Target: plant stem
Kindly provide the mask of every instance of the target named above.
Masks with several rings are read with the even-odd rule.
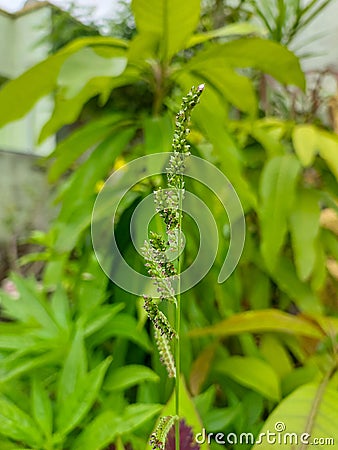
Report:
[[[181,266],[182,262],[181,253],[181,244],[182,222],[183,216],[182,212],[183,192],[181,189],[179,197],[179,222],[178,245],[178,263],[177,267],[178,279],[178,291],[177,296],[176,315],[175,326],[177,334],[177,337],[175,349],[175,363],[176,367],[175,388],[175,413],[178,418],[175,427],[175,450],[180,450],[180,383],[181,347],[180,338],[181,316]],[[181,177],[183,181],[183,174]]]

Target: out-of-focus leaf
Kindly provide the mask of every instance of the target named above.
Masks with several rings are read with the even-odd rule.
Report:
[[[108,305],[97,307],[89,316],[84,326],[84,336],[87,337],[91,335],[100,329],[104,326],[117,314],[124,308],[124,304],[120,303],[112,306]]]
[[[87,360],[83,337],[83,330],[79,327],[72,341],[71,346],[65,361],[59,378],[58,397],[57,399],[59,415],[64,411],[67,400],[75,391],[77,386],[81,384],[86,374],[87,366]]]
[[[112,359],[110,356],[94,369],[79,380],[74,389],[64,401],[63,404],[59,404],[57,417],[56,421],[57,425],[57,433],[62,436],[66,435],[78,425],[88,412],[93,405],[98,395],[102,385],[104,376]]]
[[[129,128],[115,133],[102,142],[95,150],[88,159],[74,174],[67,189],[67,193],[63,197],[63,205],[59,216],[59,220],[57,224],[58,232],[55,248],[60,253],[72,250],[78,238],[80,233],[90,225],[93,206],[95,198],[94,191],[95,183],[99,180],[105,178],[115,159],[124,149],[134,133],[134,128]]]
[[[111,133],[113,128],[126,117],[122,114],[113,114],[91,121],[90,123],[76,130],[57,145],[50,157],[55,159],[49,170],[48,176],[49,182],[54,182],[86,151],[102,140],[108,137]]]
[[[14,299],[4,294],[2,298],[2,305],[6,313],[11,317],[17,319],[21,322],[35,326],[38,324],[42,327],[45,334],[49,336],[56,336],[58,333],[58,328],[51,315],[42,293],[38,291],[38,289],[36,281],[31,279],[25,279],[13,273],[12,278],[13,282],[19,294],[19,299]]]
[[[95,333],[92,336],[90,344],[94,346],[99,344],[112,337],[123,337],[132,341],[139,345],[144,349],[148,351],[152,348],[149,338],[145,330],[140,330],[136,321],[132,316],[125,314],[119,314],[112,318],[108,323]]]
[[[282,391],[284,395],[288,395],[295,390],[301,386],[315,381],[320,379],[322,375],[320,369],[315,365],[310,364],[305,366],[295,368],[288,374],[283,378],[282,383]]]
[[[3,106],[0,111],[0,126],[20,118],[27,114],[37,101],[54,90],[56,86],[58,74],[61,67],[65,60],[72,54],[84,47],[99,45],[106,45],[110,47],[127,48],[127,42],[115,38],[99,36],[101,37],[91,37],[81,38],[73,41],[58,52],[30,69],[16,79],[6,83],[0,91],[0,102]],[[11,107],[6,107],[6,105],[11,105]]]
[[[32,411],[35,422],[39,425],[40,429],[42,430],[46,437],[50,437],[52,433],[53,423],[53,418],[52,405],[48,395],[43,386],[40,380],[36,377],[34,377],[32,383],[32,393],[31,397],[32,401]]]
[[[113,443],[116,437],[133,431],[140,427],[149,420],[161,410],[162,406],[154,404],[138,404],[128,406],[122,415],[118,415],[114,412],[110,410],[105,411],[98,416],[89,424],[75,441],[73,449],[76,450],[100,450],[106,448],[109,444]]]
[[[54,319],[58,326],[64,330],[68,330],[70,325],[70,315],[69,300],[63,288],[59,285],[56,289],[51,298],[51,309]]]
[[[319,153],[320,157],[324,160],[333,174],[338,180],[338,139],[336,135],[313,125],[306,124],[304,125],[295,125],[293,132],[293,141],[296,153],[300,161],[305,168],[312,164],[317,153]]]
[[[255,68],[273,76],[277,80],[284,84],[292,84],[304,89],[305,85],[305,78],[300,66],[299,60],[290,50],[275,42],[256,37],[254,38],[244,38],[221,44],[215,44],[205,50],[200,52],[189,61],[186,68],[192,71],[197,71],[205,67],[216,67],[225,63],[234,68],[247,67]]]
[[[159,381],[159,377],[154,371],[149,368],[145,366],[139,365],[128,365],[112,370],[110,374],[109,373],[107,377],[104,385],[104,389],[110,391],[123,390],[135,385],[142,383],[145,381],[157,382]]]
[[[238,403],[238,405],[225,408],[215,408],[208,412],[206,416],[203,424],[206,429],[210,432],[219,432],[224,429],[229,427],[236,422],[240,416],[243,412],[241,407]]]
[[[315,192],[302,189],[297,191],[295,205],[290,216],[290,228],[296,268],[299,278],[303,281],[307,280],[310,276],[314,268],[316,261],[317,250],[316,245],[316,241],[319,231],[320,211],[318,194]]]
[[[239,383],[261,394],[265,397],[274,401],[278,401],[280,398],[280,385],[277,375],[270,365],[264,361],[257,358],[251,357],[233,356],[221,361],[217,362],[214,369],[217,371],[225,374]]]
[[[2,435],[24,443],[34,448],[41,448],[43,440],[41,435],[34,422],[27,413],[23,411],[16,405],[4,396],[0,395],[0,433]]]
[[[288,217],[294,201],[296,184],[297,179],[300,169],[300,165],[297,159],[291,155],[273,157],[265,166],[261,177],[260,188],[262,203],[259,211],[261,228],[261,249],[265,263],[269,270],[273,271],[276,267],[280,250],[283,246],[287,230]]]
[[[304,124],[295,126],[292,134],[293,144],[297,155],[303,167],[309,167],[313,163],[317,150],[317,146],[316,131],[314,126],[309,124]]]
[[[150,153],[171,152],[172,131],[173,132],[172,122],[172,118],[167,114],[161,117],[149,117],[144,120],[144,130],[145,144],[146,154]]]
[[[336,407],[338,403],[338,392],[322,384],[309,384],[299,388],[280,403],[273,411],[265,423],[261,433],[265,433],[269,430],[275,430],[276,423],[282,422],[285,429],[283,435],[286,439],[285,443],[283,438],[278,445],[279,449],[289,450],[296,441],[290,442],[290,439],[295,438],[291,436],[287,437],[286,433],[296,433],[300,442],[300,436],[305,433],[309,434],[305,437],[310,445],[315,439],[326,438],[331,438],[331,445],[338,440],[338,431],[337,427],[338,415],[338,411]],[[256,443],[253,450],[266,450],[271,448],[271,443],[269,443],[263,438],[261,443]],[[330,448],[329,443],[321,447],[323,448]]]
[[[338,181],[338,137],[332,133],[322,130],[318,130],[317,139],[317,144],[319,149],[319,153],[321,157],[326,163]]]
[[[271,275],[278,287],[283,291],[291,298],[302,312],[314,315],[322,313],[322,306],[319,297],[313,292],[309,283],[301,281],[297,276],[293,263],[287,258],[283,256],[279,260],[278,265]]]
[[[189,40],[186,46],[187,48],[203,43],[212,39],[220,38],[225,37],[246,35],[253,34],[264,34],[264,30],[260,27],[256,25],[252,24],[248,22],[243,22],[239,23],[235,23],[213,30],[204,33],[194,34]]]
[[[57,81],[58,85],[62,87],[64,95],[68,98],[71,98],[79,94],[90,79],[98,77],[109,77],[113,78],[122,74],[126,68],[127,62],[124,49],[106,49],[110,50],[108,55],[101,56],[92,48],[82,48],[82,49],[68,57],[61,67]]]
[[[267,334],[262,336],[260,346],[260,351],[264,358],[268,362],[278,375],[281,379],[283,377],[292,371],[293,367],[291,358],[285,347],[281,342],[279,338],[271,334]]]
[[[233,138],[223,124],[226,120],[225,110],[221,96],[210,86],[203,94],[203,100],[193,112],[193,120],[204,133],[205,136],[209,139],[213,146],[213,154],[217,156],[217,159],[220,163],[220,167],[223,172],[229,179],[239,196],[243,206],[244,210],[249,206],[256,206],[256,198],[246,179],[242,173],[242,158],[240,150]],[[178,81],[184,90],[188,90],[190,85],[196,85],[204,80],[199,77],[193,76],[187,73],[183,73],[178,76]],[[206,117],[217,117],[219,120],[205,120]]]
[[[315,326],[312,322],[301,316],[297,316],[273,309],[266,310],[250,311],[236,314],[227,319],[220,322],[212,326],[204,328],[192,330],[188,335],[195,337],[208,335],[221,336],[229,336],[247,332],[257,333],[270,332],[279,332],[293,334],[301,336],[307,336],[316,339],[320,339],[324,336],[319,327]]]
[[[190,389],[193,395],[197,395],[199,394],[204,382],[205,382],[209,372],[214,358],[216,347],[214,343],[212,345],[208,346],[202,351],[194,362],[191,369],[190,375],[189,386],[190,384]]]
[[[39,142],[41,142],[51,135],[54,134],[64,126],[75,122],[79,116],[83,107],[90,98],[100,95],[99,104],[101,106],[107,101],[112,90],[118,87],[131,84],[139,79],[139,74],[136,69],[127,68],[123,74],[123,75],[116,78],[102,77],[96,77],[89,80],[88,82],[78,94],[71,98],[66,98],[61,88],[55,95],[55,103],[52,115],[41,131],[39,138]],[[90,122],[93,123],[94,119]]]
[[[153,34],[155,39],[159,43],[162,58],[167,61],[178,51],[183,49],[187,41],[197,26],[200,13],[200,4],[199,0],[192,0],[183,3],[179,0],[170,0],[170,2],[166,0],[133,0],[132,5],[132,9],[134,13],[136,24],[139,33]]]

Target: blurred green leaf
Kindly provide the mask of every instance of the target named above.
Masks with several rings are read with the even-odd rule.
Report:
[[[11,108],[5,107],[0,109],[0,126],[20,118],[27,114],[37,101],[41,98],[52,92],[56,86],[58,74],[63,63],[70,55],[83,48],[88,46],[103,45],[120,48],[127,48],[127,43],[121,40],[115,38],[101,37],[94,37],[82,38],[75,40],[63,48],[58,52],[25,72],[16,79],[5,84],[0,91],[0,103],[3,105],[11,105]]]
[[[189,61],[186,68],[191,71],[197,71],[206,67],[210,68],[227,65],[234,68],[251,67],[259,70],[272,76],[277,80],[284,84],[292,84],[304,89],[305,85],[305,78],[297,58],[293,53],[286,48],[275,42],[256,37],[254,38],[243,38],[222,44],[215,44],[200,52]]]
[[[233,36],[237,36],[253,34],[264,34],[263,28],[247,22],[241,22],[239,23],[233,23],[220,28],[203,33],[194,34],[189,40],[186,47],[191,47],[203,43],[212,39],[228,37]]]
[[[145,381],[157,382],[159,381],[159,377],[154,371],[149,368],[145,366],[132,364],[133,365],[128,365],[115,369],[109,374],[107,375],[104,386],[104,389],[110,391],[123,390],[135,385],[137,385]]]
[[[91,345],[95,346],[103,342],[112,337],[123,337],[130,340],[135,343],[139,345],[147,351],[150,351],[152,347],[148,336],[145,330],[141,330],[138,326],[137,321],[131,316],[127,314],[119,314],[114,317],[92,336],[91,341]]]
[[[294,265],[288,258],[283,256],[279,258],[278,266],[277,266],[272,274],[271,273],[273,279],[280,289],[286,293],[296,304],[300,311],[311,315],[315,315],[324,312],[319,298],[307,282],[302,282],[298,277]]]
[[[205,328],[197,329],[190,331],[189,336],[196,337],[208,335],[221,336],[229,336],[247,332],[257,333],[270,332],[279,332],[311,337],[315,339],[319,339],[323,337],[321,330],[305,317],[292,315],[275,309],[248,311],[236,314],[227,319]]]
[[[83,381],[85,377],[87,369],[87,360],[83,337],[83,330],[79,326],[73,339],[67,356],[60,374],[57,399],[57,408],[60,416],[64,410],[66,402],[75,391],[77,386],[79,386]]]
[[[313,162],[317,152],[316,137],[316,131],[313,125],[307,124],[295,125],[292,135],[293,143],[297,155],[303,167],[309,167]]]
[[[274,401],[279,401],[281,394],[279,380],[276,373],[268,363],[257,358],[251,357],[233,356],[221,361],[217,362],[214,369],[218,372],[225,374],[239,383],[261,394],[265,397]]]
[[[35,376],[32,381],[32,413],[35,421],[39,426],[42,431],[46,437],[50,437],[52,433],[53,425],[53,417],[52,406],[51,401],[39,378]]]
[[[315,266],[317,253],[316,242],[319,231],[319,225],[320,213],[319,198],[317,192],[303,189],[297,191],[295,206],[290,216],[290,228],[296,268],[299,278],[303,281],[307,280],[310,276]]]
[[[103,381],[104,376],[111,361],[111,356],[102,361],[95,369],[79,378],[72,392],[64,399],[63,403],[58,402],[58,411],[56,421],[58,435],[65,436],[78,425],[92,407],[99,394]],[[64,377],[62,382],[66,383]],[[70,386],[67,382],[67,388]]]
[[[66,293],[61,285],[58,285],[55,291],[52,295],[50,303],[53,316],[55,321],[61,329],[65,330],[65,331],[69,330],[70,326],[70,311],[69,300]]]
[[[279,449],[290,450],[290,436],[288,439],[286,433],[296,433],[299,437],[304,433],[308,433],[308,439],[309,445],[316,438],[332,438],[334,443],[338,438],[337,424],[338,418],[338,411],[336,407],[338,400],[338,395],[337,391],[329,388],[323,384],[309,384],[299,388],[279,404],[274,410],[265,423],[261,431],[263,433],[269,430],[275,430],[275,424],[279,422],[283,423],[285,427],[285,431],[281,436],[286,438],[286,442],[281,441],[278,445]],[[272,445],[263,438],[261,443],[257,444],[253,447],[255,450],[262,449],[270,449]],[[331,448],[328,444],[322,448]]]
[[[276,267],[279,253],[284,243],[288,227],[288,216],[291,210],[294,200],[297,180],[300,170],[300,166],[297,159],[291,155],[273,157],[265,166],[261,175],[260,190],[262,201],[259,213],[261,229],[261,249],[265,263],[269,270],[273,271]]]
[[[57,145],[50,157],[54,159],[48,173],[48,177],[49,181],[54,182],[85,152],[112,134],[112,129],[119,125],[125,117],[123,114],[111,114],[95,120],[76,130]]]
[[[187,41],[196,28],[199,20],[200,10],[200,4],[199,0],[193,0],[183,3],[178,0],[170,0],[170,3],[166,0],[133,0],[132,5],[132,9],[134,13],[137,29],[139,33],[152,34],[159,44],[162,59],[169,61],[176,52],[183,49]]]
[[[15,440],[23,442],[29,446],[41,448],[43,439],[35,424],[28,414],[21,409],[3,395],[0,395],[0,434],[1,434]]]
[[[293,367],[292,360],[290,355],[281,341],[277,336],[271,334],[267,334],[262,336],[260,344],[260,351],[265,360],[270,364],[277,374],[281,379],[286,375],[293,371]]]
[[[141,426],[159,412],[162,406],[154,404],[138,404],[128,406],[122,415],[118,415],[114,412],[110,410],[105,411],[95,418],[78,437],[74,444],[73,450],[100,450],[106,448],[106,446],[114,442],[114,441],[117,436],[132,432]]]
[[[329,168],[338,181],[338,138],[335,134],[322,130],[318,130],[317,139],[317,144],[319,149],[319,153],[321,157],[327,164]]]
[[[111,49],[107,48],[104,57],[99,55],[93,48],[86,47],[81,49],[68,57],[61,67],[58,77],[57,82],[63,91],[63,95],[67,98],[71,98],[77,95],[92,78],[101,77],[106,77],[113,78],[122,74],[126,68],[127,62],[125,55],[125,50],[121,48],[117,48]]]
[[[2,293],[2,304],[6,315],[7,315],[11,318],[16,319],[26,324],[34,326],[39,325],[43,330],[44,335],[51,337],[58,335],[58,328],[51,315],[43,294],[42,292],[39,292],[37,284],[33,279],[25,279],[13,273],[12,279],[19,295],[18,299],[13,298]]]

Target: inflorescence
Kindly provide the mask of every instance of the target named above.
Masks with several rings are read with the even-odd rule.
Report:
[[[204,85],[192,88],[188,94],[183,98],[180,110],[176,115],[175,128],[172,145],[172,151],[166,171],[168,188],[154,191],[154,200],[156,211],[162,218],[166,226],[166,239],[151,231],[149,239],[145,242],[141,252],[146,260],[146,267],[156,287],[160,301],[169,301],[177,307],[177,301],[173,284],[180,275],[168,255],[177,253],[178,257],[182,246],[181,230],[182,204],[184,193],[184,175],[186,158],[190,156],[190,146],[187,140],[191,111],[198,104],[200,96],[204,89]],[[175,363],[170,344],[173,338],[179,339],[177,333],[172,327],[168,319],[159,308],[157,300],[144,295],[144,308],[155,329],[155,338],[160,356],[160,360],[166,368],[169,377],[179,376],[176,372]],[[151,437],[150,442],[154,450],[158,449],[163,450],[168,432],[176,419],[176,416],[168,416],[161,418],[160,423]]]

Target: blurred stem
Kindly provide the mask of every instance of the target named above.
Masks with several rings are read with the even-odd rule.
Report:
[[[162,110],[163,103],[166,93],[166,79],[168,66],[164,63],[158,63],[153,67],[154,81],[154,90],[153,113],[154,116],[159,116]]]
[[[176,327],[177,337],[175,349],[175,363],[176,367],[175,388],[175,413],[177,417],[177,421],[175,425],[175,450],[180,450],[180,382],[181,348],[180,339],[181,317],[181,266],[182,262],[181,247],[181,242],[182,220],[183,216],[182,212],[183,192],[182,188],[180,192],[179,203],[179,222],[178,245],[178,266],[177,270],[178,276],[178,288],[177,299],[175,329]],[[181,177],[183,181],[183,174]],[[181,182],[181,187],[183,184]]]

